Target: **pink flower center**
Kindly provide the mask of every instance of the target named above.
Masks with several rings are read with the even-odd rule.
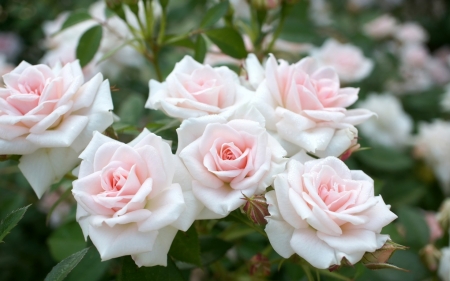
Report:
[[[105,191],[113,192],[113,193],[106,195],[109,196],[114,196],[116,191],[120,191],[125,184],[127,180],[129,172],[121,167],[119,167],[115,169],[108,169],[102,178],[102,186]]]
[[[30,94],[40,96],[44,88],[44,84],[39,83],[34,85],[24,84],[19,84],[18,86],[18,90],[22,93],[26,94]]]

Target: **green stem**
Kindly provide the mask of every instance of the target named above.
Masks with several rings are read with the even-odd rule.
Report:
[[[307,277],[308,281],[314,281],[314,278],[311,272],[310,266],[307,264],[302,260],[300,263],[301,266],[305,273]]]
[[[352,279],[335,272],[330,272],[329,270],[325,269],[319,269],[318,271],[322,274],[327,276],[332,277],[339,280],[348,281],[352,281]]]
[[[281,33],[290,8],[287,3],[283,3],[282,5],[281,12],[280,11],[281,15],[280,20],[278,24],[277,28],[273,34],[272,40],[271,41],[268,46],[267,51],[269,53],[271,52],[274,45],[276,41]]]
[[[167,18],[166,12],[166,8],[163,8],[162,11],[161,17],[160,28],[158,36],[157,43],[158,45],[162,45],[165,36],[166,22],[166,16]]]

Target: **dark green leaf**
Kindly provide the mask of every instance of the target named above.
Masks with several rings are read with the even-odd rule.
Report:
[[[355,153],[355,157],[356,157],[365,164],[371,167],[382,171],[395,172],[405,170],[411,168],[413,164],[413,160],[409,156],[404,153],[400,151],[380,146],[376,146],[371,149]]]
[[[51,234],[47,241],[52,256],[56,261],[60,261],[72,254],[86,247],[86,243],[82,232],[80,227],[77,222],[71,222],[63,225]]]
[[[101,42],[103,29],[101,25],[96,25],[91,28],[84,33],[79,40],[78,45],[76,51],[76,57],[79,59],[81,67],[83,67],[89,63],[94,57],[99,47]]]
[[[73,254],[62,261],[55,266],[54,266],[50,272],[46,277],[44,281],[60,281],[64,279],[72,270],[83,258],[89,249],[90,248],[86,248],[82,250]]]
[[[200,24],[200,28],[205,28],[209,27],[213,25],[228,12],[229,5],[228,1],[223,1],[209,9],[206,13],[201,23]]]
[[[424,215],[421,210],[409,206],[405,206],[397,209],[398,220],[404,228],[406,235],[405,246],[415,247],[417,249],[421,248],[426,245],[429,241],[430,232],[424,217]]]
[[[119,109],[118,114],[121,120],[120,119],[121,122],[126,124],[137,125],[144,112],[144,109],[143,104],[145,104],[145,100],[140,95],[134,94],[130,94],[123,102],[122,100],[122,104]]]
[[[241,36],[235,29],[228,27],[222,27],[224,28],[214,29],[205,32],[209,39],[220,48],[222,52],[232,57],[239,59],[245,58],[247,56],[247,52],[245,47],[244,42]]]
[[[201,34],[200,33],[197,37],[197,39],[195,45],[195,50],[194,59],[200,63],[203,63],[205,56],[206,56],[207,48],[205,40]]]
[[[185,232],[179,230],[173,241],[171,247],[169,251],[169,255],[170,255],[177,260],[184,262],[193,264],[201,266],[200,252],[200,248],[198,236],[194,224]]]
[[[62,26],[60,30],[61,31],[67,28],[82,22],[88,20],[92,19],[91,15],[88,12],[84,11],[76,11],[72,13],[71,13],[65,21]]]
[[[181,35],[166,35],[164,42],[165,45],[170,45],[184,47],[188,48],[193,49],[195,48],[195,44],[188,38],[189,36],[189,34],[183,34]]]
[[[217,238],[210,236],[206,236],[204,237],[200,237],[201,259],[203,265],[207,265],[221,258],[233,245],[233,244]]]
[[[132,257],[127,256],[122,259],[122,269],[120,273],[119,280],[126,281],[142,280],[163,281],[184,281],[184,280],[179,270],[171,259],[168,257],[167,263],[166,267],[162,266],[142,267],[139,268],[131,258]]]
[[[91,247],[82,260],[70,273],[64,281],[80,281],[78,280],[87,281],[96,281],[100,279],[104,274],[107,270],[111,262],[112,261],[108,261],[102,262],[99,254],[95,247]]]
[[[26,211],[30,205],[29,205],[22,208],[16,210],[7,215],[0,223],[0,242],[4,240],[3,239],[17,224],[22,218]]]

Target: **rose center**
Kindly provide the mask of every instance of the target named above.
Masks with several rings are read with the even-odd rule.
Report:
[[[18,87],[20,92],[23,93],[29,94],[36,95],[40,96],[44,88],[44,85],[42,84],[35,85],[23,84],[19,84]]]
[[[238,147],[237,148],[233,142],[232,143],[228,143],[222,144],[219,155],[222,160],[234,160],[238,158],[242,155],[242,153]]]

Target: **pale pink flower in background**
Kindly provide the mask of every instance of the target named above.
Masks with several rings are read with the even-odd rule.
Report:
[[[0,32],[0,55],[3,55],[7,57],[10,61],[14,61],[17,57],[21,51],[23,46],[21,38],[16,33],[10,32]]]
[[[50,68],[45,65],[33,65],[23,62],[11,72],[3,76],[5,87],[0,89],[0,155],[18,154],[23,155],[20,160],[19,168],[35,191],[39,198],[51,184],[59,180],[79,162],[78,155],[88,144],[94,131],[104,131],[113,121],[113,115],[111,111],[113,107],[108,80],[104,81],[100,73],[85,83],[79,62],[77,61],[60,67]]]
[[[381,196],[374,196],[374,184],[372,179],[361,171],[349,170],[342,161],[334,157],[327,158],[309,161],[304,164],[294,160],[288,162],[286,171],[276,176],[274,183],[274,190],[266,193],[270,216],[266,218],[268,223],[265,229],[271,244],[276,252],[284,258],[288,258],[295,253],[306,260],[313,266],[320,269],[325,269],[333,265],[339,265],[344,257],[352,264],[358,262],[366,252],[372,252],[383,246],[390,236],[381,234],[382,228],[398,217],[389,210],[390,206],[385,204]]]
[[[450,82],[450,70],[448,66],[443,62],[435,57],[431,57],[431,58],[427,60],[424,66],[425,69],[431,78],[435,83],[439,85],[443,85],[449,82]]]
[[[102,72],[105,76],[117,77],[123,67],[141,67],[143,64],[143,59],[139,52],[129,45],[124,46],[106,60],[98,65],[97,64],[103,55],[111,51],[132,38],[132,34],[124,21],[117,16],[112,16],[106,19],[105,10],[106,5],[102,0],[90,5],[89,12],[93,18],[74,25],[60,32],[59,32],[63,24],[68,17],[68,13],[61,13],[55,20],[44,22],[43,29],[46,36],[44,41],[44,45],[48,50],[40,61],[52,66],[58,63],[67,63],[76,60],[76,50],[80,37],[90,28],[102,22],[103,28],[103,33],[101,43],[99,49],[91,63],[83,68],[86,77],[89,78],[98,72]],[[126,15],[133,27],[138,29],[137,21],[132,12],[126,9]]]
[[[430,239],[429,243],[434,243],[435,241],[443,236],[443,231],[440,225],[437,216],[436,212],[426,211],[424,213],[425,220],[427,224],[429,229]]]
[[[333,23],[333,21],[331,18],[331,14],[330,3],[327,2],[329,1],[323,0],[317,0],[315,1],[311,1],[309,7],[308,15],[311,21],[317,25],[321,26],[325,26],[329,25]]]
[[[438,269],[438,275],[441,279],[443,281],[450,281],[450,249],[449,247],[445,247],[441,249],[441,256]]]
[[[358,128],[365,139],[374,144],[380,144],[388,147],[399,148],[404,147],[410,143],[413,126],[413,119],[404,111],[400,102],[396,97],[388,93],[380,94],[372,93],[363,101],[358,102],[358,108],[365,108],[377,114],[377,117],[374,117],[359,125]]]
[[[52,211],[52,209],[56,202],[60,199],[62,194],[64,193],[64,189],[61,187],[56,190],[52,192],[45,193],[38,203],[37,207],[42,213],[48,214],[51,210],[51,214],[48,222],[50,226],[55,229],[64,223],[64,220],[68,218],[72,205],[69,200],[64,200],[58,203],[58,204]]]
[[[303,149],[321,157],[330,156],[339,156],[353,145],[353,141],[357,135],[357,131],[354,125],[362,123],[373,115],[371,111],[361,109],[349,110],[344,109],[356,101],[358,97],[358,88],[341,88],[338,76],[331,67],[319,67],[314,59],[306,58],[292,65],[283,60],[278,61],[271,55],[263,68],[251,53],[246,62],[246,66],[249,77],[249,81],[254,87],[258,85],[255,98],[252,102],[265,118],[265,126],[288,152],[289,157]]]
[[[79,168],[78,179],[73,182],[73,194],[78,204],[77,217],[85,237],[89,236],[99,252],[102,260],[106,260],[130,254],[138,266],[166,265],[168,251],[178,229],[187,230],[194,221],[192,210],[196,207],[190,205],[189,194],[185,201],[185,195],[190,192],[173,181],[175,174],[182,165],[178,165],[177,157],[172,154],[170,145],[159,137],[145,129],[138,137],[128,144],[120,143],[97,132],[90,143],[80,156],[83,160]]]
[[[430,123],[419,123],[418,134],[414,140],[415,144],[414,150],[415,156],[424,159],[427,164],[433,169],[435,175],[438,180],[443,191],[447,196],[450,195],[450,139],[450,123],[439,119],[437,119]]]
[[[243,104],[252,98],[254,93],[241,85],[238,76],[231,70],[225,66],[219,67],[212,67],[208,65],[204,65],[197,62],[190,56],[185,56],[181,61],[176,64],[174,69],[168,76],[165,82],[161,83],[155,80],[150,80],[149,84],[150,90],[149,97],[145,105],[146,108],[155,109],[160,109],[169,116],[180,119],[184,119],[212,114],[219,114],[230,115],[238,106]]]
[[[418,24],[413,22],[408,22],[398,26],[394,34],[395,38],[401,42],[405,44],[412,43],[422,43],[428,40],[428,35],[424,28]]]
[[[401,58],[403,63],[407,65],[407,67],[421,67],[425,65],[427,61],[431,59],[429,54],[428,49],[426,49],[424,45],[420,44],[405,44],[399,51]]]
[[[255,194],[262,194],[273,181],[273,176],[283,171],[287,160],[283,158],[287,152],[268,134],[263,126],[259,122],[243,119],[237,119],[229,121],[220,116],[211,115],[185,120],[177,130],[179,142],[177,152],[192,177],[192,189],[195,196],[205,207],[197,217],[197,219],[207,219],[222,218],[245,203],[244,196],[250,197]]]
[[[341,81],[346,83],[357,82],[367,77],[371,72],[373,68],[373,61],[365,57],[362,51],[356,46],[348,43],[346,44],[342,44],[333,39],[329,39],[319,48],[313,49],[311,52],[311,56],[317,60],[321,66],[329,66],[334,68]]]
[[[394,34],[395,31],[397,26],[397,22],[395,18],[387,14],[380,16],[369,22],[364,25],[363,28],[364,33],[369,36],[376,39],[380,39],[388,37]]]

